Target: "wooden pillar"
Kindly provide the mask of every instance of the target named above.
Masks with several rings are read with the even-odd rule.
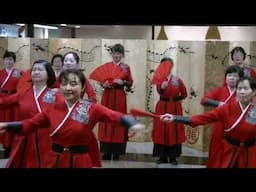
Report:
[[[155,25],[152,25],[152,40],[156,39],[155,38]]]
[[[75,28],[71,28],[71,38],[75,38],[76,36],[76,29]]]
[[[26,27],[26,37],[28,37],[33,38],[34,36],[34,25],[32,24],[27,24]]]

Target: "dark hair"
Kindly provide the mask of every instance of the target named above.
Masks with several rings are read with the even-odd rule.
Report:
[[[4,56],[3,54],[3,59],[8,57],[12,57],[15,63],[16,61],[16,54],[13,52],[9,51],[5,51]]]
[[[54,54],[51,60],[51,64],[52,66],[55,58],[60,58],[63,65],[64,58],[63,55],[59,54],[55,54],[55,56]]]
[[[256,90],[256,80],[252,78],[247,76],[244,76],[242,77],[237,81],[236,88],[240,82],[247,80],[249,81],[250,87],[252,90]]]
[[[245,50],[241,47],[237,46],[238,47],[234,47],[231,51],[231,59],[233,60],[234,53],[237,52],[241,52],[243,55],[243,60],[245,60],[247,54],[246,54]]]
[[[54,83],[56,79],[55,76],[54,70],[53,70],[51,65],[48,61],[44,60],[37,60],[33,63],[32,67],[32,71],[35,64],[40,64],[44,65],[45,68],[47,73],[48,78],[47,79],[47,87],[51,87]]]
[[[68,70],[64,70],[60,73],[59,78],[60,82],[62,83],[63,81],[67,81],[68,79],[69,74],[73,74],[77,76],[78,76],[79,79],[81,83],[83,89],[84,87],[85,89],[85,84],[86,78],[83,72],[83,70],[77,69],[66,69]]]
[[[64,54],[64,60],[65,58],[68,54],[72,54],[78,64],[80,60],[80,58],[76,52],[70,51]]]
[[[243,72],[242,68],[236,65],[231,65],[229,66],[228,66],[225,72],[225,76],[226,78],[227,74],[232,73],[238,73],[238,74],[240,78],[244,76],[244,72]]]
[[[115,45],[111,47],[111,53],[117,52],[122,54],[124,57],[125,53],[123,45],[119,44],[115,44]]]
[[[170,61],[173,65],[173,59],[169,57],[165,57],[161,59],[160,63],[164,62],[165,61]]]

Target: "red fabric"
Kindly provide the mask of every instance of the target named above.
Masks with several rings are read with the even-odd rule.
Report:
[[[88,97],[86,98],[91,99],[91,101],[96,103],[97,101],[96,97],[96,93],[94,89],[93,88],[93,87],[88,79],[86,79],[85,82],[86,89],[85,90],[82,94],[83,96],[86,92],[87,96]]]
[[[91,79],[98,81],[99,83],[103,83],[108,80],[109,81],[113,83],[113,80],[116,79],[122,79],[124,76],[125,75],[122,69],[117,65],[111,62],[110,63],[106,63],[102,65],[101,65],[92,71],[89,77]]]
[[[221,158],[216,158],[216,156],[218,153],[218,151],[222,149],[223,134],[223,128],[219,128],[223,126],[221,122],[217,122],[212,125],[211,132],[209,147],[209,152],[207,166],[209,168],[215,168],[220,166],[220,162],[216,161]],[[201,100],[201,105],[205,105],[206,100],[209,99],[220,101],[224,102],[230,95],[229,91],[226,85],[221,87],[218,87],[208,92]],[[229,99],[227,103],[228,103],[232,102],[236,100],[236,94],[233,94],[231,98]]]
[[[41,166],[43,166],[45,154],[48,153],[51,147],[51,140],[48,133],[48,129],[42,129],[34,133],[27,136],[15,135],[15,141],[12,145],[12,149],[9,160],[7,164],[7,168],[11,165],[19,167],[30,168],[35,168],[39,167],[39,161],[41,162]],[[32,87],[28,89],[20,91],[16,94],[9,97],[3,98],[0,99],[0,107],[3,108],[7,107],[11,107],[15,108],[15,120],[21,120],[33,117],[33,116],[39,112],[35,101]],[[48,103],[43,102],[45,96],[50,89],[45,89],[39,97],[38,100],[41,109],[48,107]]]
[[[123,127],[119,125],[111,123],[99,123],[98,138],[100,141],[110,143],[122,143],[126,142],[128,138],[127,134],[127,130]],[[101,103],[103,105],[109,108],[123,113],[127,113],[127,100],[125,91],[122,89],[104,89],[102,96]],[[129,82],[131,86],[133,83],[133,79],[131,74],[130,67],[126,64],[119,64],[119,67],[124,71],[125,75],[125,77],[121,80],[125,80]],[[114,86],[118,86],[120,85],[114,83],[113,87]]]
[[[8,75],[5,69],[0,70],[0,86],[1,86],[0,90],[9,91],[17,91],[17,85],[19,81],[23,74],[23,71],[22,71],[18,69],[14,68],[9,78],[6,83],[2,86],[4,82]],[[14,119],[14,110],[11,108],[8,108],[0,110],[0,121],[13,121]],[[4,147],[11,147],[14,137],[14,134],[6,132],[2,134],[0,134],[0,143],[2,143]],[[4,98],[14,93],[4,93],[0,91],[0,98]]]
[[[29,70],[25,71],[17,84],[17,91],[24,90],[29,88],[32,87],[31,74],[31,70],[33,69],[27,69]]]
[[[92,138],[94,141],[93,143],[92,141],[88,147],[94,150],[89,150],[89,152],[92,157],[92,159],[94,166],[99,167],[101,166],[101,160],[99,151],[98,146],[97,140],[96,139],[94,135]],[[31,73],[31,69],[30,69],[28,70],[27,70],[20,80],[18,84],[18,89],[21,90],[27,89],[31,87],[32,87]],[[96,98],[96,94],[92,86],[88,80],[87,78],[85,83],[86,87],[86,88],[83,94],[82,94],[83,96],[86,92],[88,98],[92,100],[93,102],[97,102]],[[56,80],[52,86],[52,88],[59,88],[60,86],[60,81],[58,77],[56,77]],[[64,103],[64,100],[63,101]]]
[[[59,77],[55,76],[55,81],[53,85],[52,84],[51,88],[59,88],[60,86],[60,82]]]
[[[169,61],[165,61],[161,63],[160,63],[157,67],[153,75],[151,82],[153,84],[157,84],[157,85],[162,83],[167,77],[171,72],[173,65],[173,63]]]
[[[99,121],[104,121],[116,123],[121,123],[122,114],[118,112],[113,111],[101,105],[89,102],[83,101],[79,101],[75,106],[71,114],[67,120],[55,134],[51,137],[53,142],[65,147],[77,145],[87,145],[91,142],[92,134],[92,130]],[[64,118],[68,112],[68,109],[65,103],[58,103],[53,107],[49,108],[44,112],[36,115],[31,119],[23,121],[22,134],[28,134],[43,126],[49,126],[50,133],[52,133]],[[70,152],[57,153],[52,151],[47,155],[47,163],[46,167],[51,167],[70,168]],[[84,168],[93,167],[93,163],[91,157],[88,153],[84,153],[80,154],[74,154],[73,168]],[[77,116],[83,109],[86,117],[84,120],[89,120],[87,122],[76,120]],[[56,165],[56,159],[59,154],[59,160]]]
[[[222,148],[215,153],[215,160],[219,162],[219,168],[228,168],[229,166],[233,166],[236,161],[237,163],[237,168],[243,168],[247,167],[250,168],[256,168],[256,146],[248,147],[248,155],[246,151],[247,148],[242,146],[235,146],[230,144],[223,140]],[[203,114],[191,116],[191,125],[194,126],[203,125],[216,122],[217,121],[221,122],[224,125],[219,127],[222,130],[230,128],[239,117],[242,112],[239,103],[235,101],[218,107],[213,110]],[[249,118],[254,118],[253,115],[256,109],[255,106],[251,106],[237,126],[229,132],[225,132],[228,136],[234,139],[241,141],[251,140],[255,140],[256,134],[255,124],[250,123]],[[248,157],[248,162],[245,161]]]
[[[169,145],[180,144],[184,142],[186,138],[185,137],[185,128],[183,124],[173,123],[166,124],[166,123],[161,122],[159,118],[154,118],[152,134],[152,140],[153,142],[158,144]],[[183,82],[180,78],[173,76],[172,76],[169,81],[168,86],[167,88],[163,90],[161,89],[161,85],[157,85],[157,90],[160,96],[160,97],[167,98],[173,98],[178,96],[182,96],[185,99],[187,96],[187,91],[185,86]],[[170,101],[170,102],[159,100],[156,105],[155,110],[155,114],[160,115],[164,114],[165,113],[169,113],[177,115],[182,115],[182,105],[181,101],[175,102]]]
[[[102,167],[101,156],[100,157],[100,152],[97,139],[96,138],[94,133],[92,133],[92,136],[90,141],[88,145],[88,152],[90,156],[92,163],[93,167]]]

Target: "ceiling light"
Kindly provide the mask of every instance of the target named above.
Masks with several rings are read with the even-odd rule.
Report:
[[[208,40],[219,40],[221,39],[219,30],[218,30],[217,26],[209,26],[209,28],[206,35],[205,39]]]
[[[25,24],[19,23],[18,23],[15,25],[21,26],[25,26]]]
[[[161,25],[160,31],[158,35],[157,40],[168,40],[168,38],[163,25],[162,27]]]
[[[42,25],[38,24],[34,24],[34,27],[40,28],[51,29],[58,29],[58,27],[54,26]]]

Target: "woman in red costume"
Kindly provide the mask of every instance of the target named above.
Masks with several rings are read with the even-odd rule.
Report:
[[[116,77],[112,83],[108,81],[104,82],[102,86],[104,90],[102,95],[101,104],[109,108],[123,113],[127,113],[127,97],[125,89],[130,89],[133,83],[133,79],[129,65],[122,62],[122,58],[124,58],[125,52],[123,45],[119,44],[115,44],[111,49],[111,55],[113,59],[112,63],[118,66],[123,71],[124,75],[121,79]],[[118,160],[121,154],[125,154],[127,141],[128,139],[127,133],[127,129],[126,129],[120,125],[104,122],[106,123],[99,123],[98,138],[100,142],[100,152],[104,153],[103,158],[105,160]]]
[[[63,62],[63,67],[62,65],[63,70],[68,69],[79,69],[80,67],[79,63],[80,59],[80,58],[76,52],[67,52],[61,59],[61,55],[57,54],[52,57],[52,63],[51,63],[53,67],[56,66],[56,61],[57,59],[58,71],[60,71],[60,63]],[[94,161],[94,166],[98,167],[102,167],[99,150],[98,143],[94,134],[92,136],[92,141],[94,142],[90,142],[89,148],[89,152],[92,157],[93,163]],[[21,79],[18,84],[18,90],[21,90],[29,88],[32,86],[31,75],[31,69],[30,69],[25,72],[25,73]],[[87,97],[93,101],[94,102],[96,102],[96,94],[92,86],[87,78],[85,79],[86,87],[86,88],[81,95],[83,98],[86,92]],[[55,71],[56,82],[52,85],[52,87],[57,88],[59,88],[60,83],[58,75],[57,76]]]
[[[208,92],[201,100],[201,105],[213,107],[217,107],[223,105],[223,104],[233,102],[236,98],[236,84],[239,79],[239,78],[243,77],[243,72],[241,68],[235,65],[231,65],[226,69],[225,76],[225,83],[222,87],[217,87]],[[208,168],[212,168],[219,167],[219,165],[217,161],[216,160],[216,155],[218,151],[221,146],[223,138],[223,129],[219,128],[219,126],[223,126],[221,122],[217,122],[213,124],[211,131],[210,141],[209,148],[209,152],[207,166]]]
[[[144,126],[138,123],[132,116],[126,115],[116,111],[114,111],[102,105],[94,103],[89,100],[81,99],[81,95],[85,87],[85,77],[82,71],[72,69],[74,70],[65,70],[61,73],[60,78],[61,83],[60,88],[61,92],[65,99],[65,102],[58,102],[53,106],[48,108],[40,113],[36,114],[33,118],[21,121],[0,123],[0,131],[3,132],[6,130],[20,134],[29,134],[35,132],[38,128],[45,127],[49,132],[52,139],[52,147],[51,152],[47,156],[47,167],[52,168],[89,168],[93,166],[92,160],[88,152],[88,145],[91,139],[92,130],[99,121],[109,121],[114,123],[121,124],[128,129],[131,135],[144,128]]]
[[[10,51],[6,51],[3,56],[3,62],[5,66],[5,68],[1,70],[0,71],[0,98],[5,98],[5,97],[13,94],[16,93],[17,89],[17,85],[21,77],[22,77],[23,71],[20,70],[14,67],[16,60],[16,55],[15,53]],[[5,150],[4,157],[8,159],[11,150],[11,146],[14,138],[14,135],[11,133],[6,133],[0,136],[0,143],[2,143]],[[10,121],[14,120],[14,112],[12,108],[7,108],[9,109],[4,109],[0,111],[0,121]]]
[[[37,113],[41,112],[43,110],[49,105],[55,102],[54,94],[58,91],[50,89],[55,80],[54,72],[51,66],[47,61],[43,60],[38,60],[33,63],[31,75],[32,83],[32,87],[28,88],[10,96],[4,98],[0,98],[0,108],[3,109],[10,108],[15,109],[15,120],[21,120],[33,117]],[[32,134],[26,136],[16,135],[15,136],[9,160],[7,163],[7,167],[22,168],[38,168],[43,167],[43,165],[45,154],[49,152],[51,145],[49,134],[47,129],[41,129]]]
[[[51,152],[47,156],[47,167],[71,168],[91,168],[93,165],[90,155],[88,153],[88,145],[91,140],[92,131],[96,124],[101,121],[110,121],[114,123],[120,124],[129,129],[130,134],[133,134],[137,131],[143,129],[144,126],[140,124],[132,117],[112,110],[102,105],[94,103],[89,100],[81,99],[81,95],[85,87],[85,77],[82,71],[72,69],[74,70],[65,70],[61,73],[60,78],[61,83],[60,88],[61,92],[65,99],[65,102],[57,102],[54,106],[49,108],[34,116],[33,118],[17,122],[8,122],[0,123],[0,131],[4,132],[5,130],[15,132],[21,134],[29,134],[42,127],[48,127],[50,135],[52,139],[52,147]]]
[[[154,118],[152,134],[152,138],[154,145],[153,152],[153,156],[157,156],[160,157],[157,163],[171,163],[176,165],[178,163],[176,158],[180,156],[182,152],[182,143],[185,142],[185,129],[184,125],[175,123],[166,124],[160,121],[159,118]],[[155,110],[155,114],[159,114],[170,113],[180,115],[182,115],[182,100],[187,97],[187,91],[185,86],[182,80],[178,77],[172,74],[173,60],[170,58],[163,58],[160,64],[167,61],[170,66],[169,68],[169,72],[165,78],[161,83],[156,85],[157,91],[160,96],[159,100],[156,105]]]
[[[231,58],[233,62],[233,64],[239,66],[243,70],[244,74],[244,76],[247,76],[252,78],[256,80],[256,73],[254,69],[247,64],[246,65],[245,60],[247,55],[245,51],[242,47],[234,47],[231,51]]]
[[[192,126],[204,125],[212,123],[219,122],[224,125],[218,127],[223,130],[222,142],[222,146],[216,153],[215,159],[219,164],[218,168],[256,168],[256,123],[256,107],[253,102],[256,92],[256,81],[248,77],[243,77],[238,80],[237,86],[236,88],[237,100],[226,104],[216,108],[208,112],[202,114],[185,117],[176,115],[168,114],[161,115],[160,119],[164,122],[169,123],[174,122],[179,123],[188,124]]]

